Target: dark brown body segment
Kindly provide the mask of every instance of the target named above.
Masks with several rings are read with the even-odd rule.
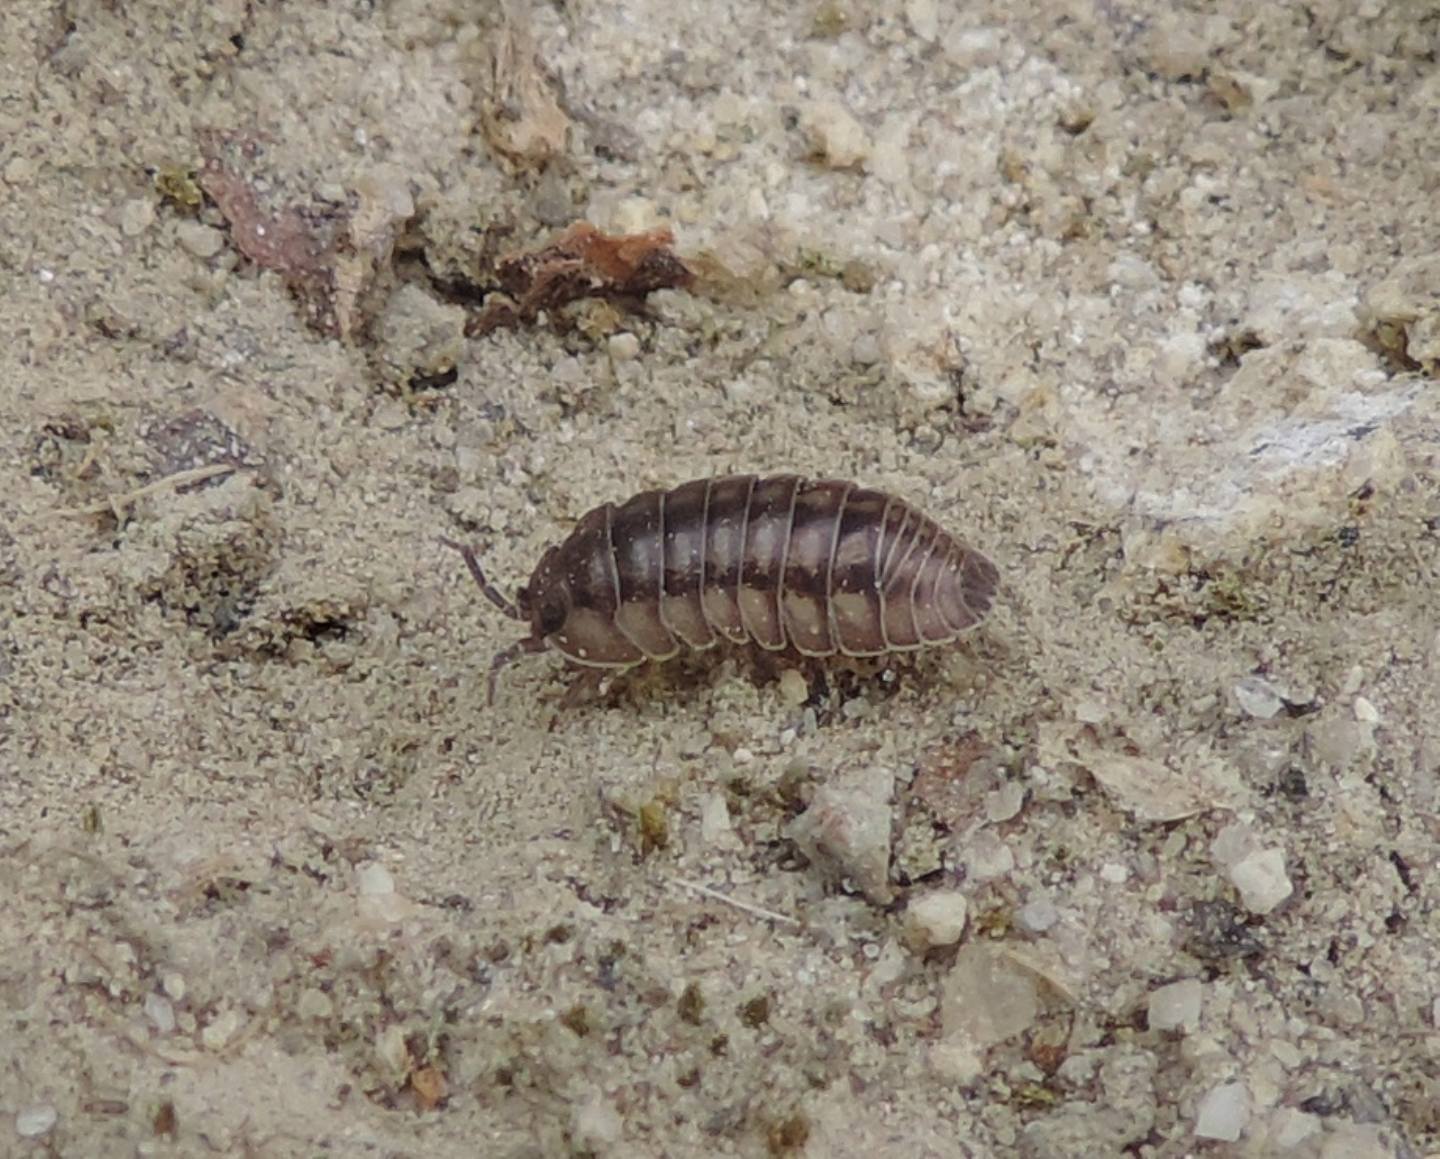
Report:
[[[703,613],[716,633],[738,643],[746,642],[746,636],[739,601],[739,583],[750,495],[756,480],[752,475],[710,479],[705,522],[705,555],[702,567],[701,600]]]
[[[553,648],[580,664],[617,669],[674,655],[681,648],[705,648],[722,639],[819,656],[866,656],[948,642],[980,622],[993,604],[999,577],[992,562],[901,499],[847,482],[784,476],[731,476],[691,481],[669,491],[646,491],[618,506],[606,504],[587,513],[564,543],[548,550],[513,606],[489,586],[471,552],[465,557],[489,598],[510,615],[531,620],[531,634],[496,659],[496,669],[521,653]]]
[[[665,659],[677,653],[679,644],[662,619],[661,600],[664,566],[664,550],[662,512],[665,497],[660,491],[649,491],[636,496],[615,509],[611,518],[610,549],[614,557],[618,586],[618,608],[615,614],[616,627],[650,659]]]
[[[716,635],[702,609],[701,596],[706,544],[706,510],[710,489],[708,480],[697,480],[678,487],[667,494],[663,512],[664,523],[663,574],[660,614],[667,627],[683,644],[696,649],[707,648],[716,641]]]
[[[838,646],[831,629],[830,594],[831,569],[845,500],[854,485],[846,482],[820,481],[805,485],[796,498],[790,551],[784,574],[784,589],[781,596],[785,614],[785,623],[790,642],[803,654],[820,656],[834,654]]]
[[[787,636],[781,605],[782,585],[787,574],[787,559],[793,546],[792,525],[801,480],[796,476],[780,476],[756,482],[749,499],[741,561],[738,595],[742,623],[748,638],[767,650],[779,650],[785,648]]]

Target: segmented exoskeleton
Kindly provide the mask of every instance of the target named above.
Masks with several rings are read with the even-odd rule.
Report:
[[[548,549],[513,603],[488,582],[473,550],[445,540],[460,552],[486,597],[510,618],[530,621],[530,634],[494,656],[490,673],[491,699],[500,669],[521,655],[553,648],[577,664],[614,670],[671,657],[683,647],[703,649],[723,639],[778,651],[789,646],[808,656],[868,656],[950,642],[982,620],[993,602],[999,574],[987,558],[899,498],[846,481],[742,475],[693,480],[668,491],[646,491],[619,505],[606,503],[585,514],[565,541]]]

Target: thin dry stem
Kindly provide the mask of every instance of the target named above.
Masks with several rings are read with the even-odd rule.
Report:
[[[798,919],[749,903],[738,900],[701,883],[679,878],[673,878],[674,883],[752,915],[763,919],[777,922],[799,928],[801,924]]]
[[[241,470],[237,464],[223,463],[193,468],[171,474],[134,490],[117,494],[80,508],[62,509],[57,513],[63,516],[72,517],[111,513],[119,520],[123,520],[126,509],[150,495],[166,491],[171,491]]]

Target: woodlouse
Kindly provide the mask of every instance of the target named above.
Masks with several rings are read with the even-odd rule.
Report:
[[[950,642],[982,620],[993,602],[999,573],[988,559],[902,499],[851,482],[786,475],[735,475],[693,480],[667,491],[648,490],[619,505],[604,503],[585,514],[565,541],[546,550],[528,582],[511,602],[488,581],[472,548],[444,540],[461,553],[486,598],[512,619],[530,622],[530,634],[494,655],[488,692],[492,701],[500,669],[521,655],[553,648],[578,665],[617,670],[671,657],[683,647],[702,649],[724,640],[816,656],[872,656]]]

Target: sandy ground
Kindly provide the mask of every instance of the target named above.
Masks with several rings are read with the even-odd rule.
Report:
[[[0,1154],[207,1155],[1409,1156],[1440,1153],[1440,483],[1440,77],[1434,4],[1148,5],[1035,0],[892,4],[715,2],[286,4],[13,0],[0,17]],[[781,469],[858,478],[910,498],[993,555],[1007,582],[997,613],[962,646],[909,663],[790,670],[730,654],[675,664],[566,707],[566,672],[549,656],[514,665],[487,707],[485,666],[519,630],[483,601],[440,534],[472,540],[506,589],[591,505],[703,474]],[[651,296],[644,314],[593,300],[481,336],[462,332],[502,253],[531,249],[581,218],[617,234],[668,226],[699,279]],[[341,241],[297,274],[264,246],[328,231]],[[230,194],[198,178],[223,163]]]

